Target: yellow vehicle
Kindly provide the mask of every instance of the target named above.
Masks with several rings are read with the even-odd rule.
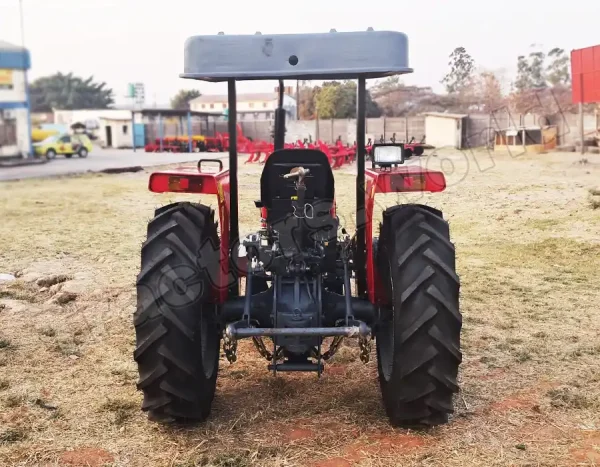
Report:
[[[80,157],[85,158],[92,149],[92,144],[87,135],[79,134],[70,135],[66,134],[61,135],[54,135],[47,138],[43,141],[34,145],[36,155],[45,156],[49,159],[54,159],[57,154],[61,154],[70,159],[75,153]]]
[[[56,130],[47,130],[39,128],[36,128],[32,130],[31,135],[32,139],[35,143],[44,141],[46,139],[51,136],[54,136],[59,134],[60,132]]]

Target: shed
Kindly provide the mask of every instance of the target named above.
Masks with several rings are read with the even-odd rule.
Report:
[[[131,118],[122,118],[100,117],[100,125],[101,129],[99,135],[103,147],[112,148],[132,148],[133,144],[132,129],[132,122]]]
[[[460,149],[463,143],[463,135],[464,119],[468,116],[465,114],[458,114],[438,112],[429,112],[425,114],[425,133],[427,143],[437,148],[450,147]]]
[[[557,144],[557,126],[521,126],[495,131],[494,151],[507,151],[516,150],[538,153],[556,148]]]

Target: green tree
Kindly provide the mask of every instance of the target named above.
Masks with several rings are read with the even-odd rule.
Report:
[[[100,109],[107,108],[114,103],[112,89],[106,87],[106,82],[95,83],[92,76],[86,79],[75,76],[71,73],[64,74],[58,73],[37,79],[30,84],[30,98],[33,112],[50,112],[54,109],[62,110],[85,109]]]
[[[546,88],[546,79],[544,63],[545,61],[545,54],[540,51],[535,51],[530,53],[530,62],[529,71],[531,75],[532,84],[535,89],[542,89]]]
[[[189,109],[189,102],[194,99],[201,96],[201,93],[197,90],[185,90],[181,89],[171,100],[171,105],[173,109],[185,110]]]
[[[527,56],[522,55],[518,57],[517,66],[517,77],[513,85],[513,86],[517,92],[523,92],[527,90],[539,90],[547,87],[546,78],[545,60],[546,56],[545,53],[540,50],[534,50]]]
[[[533,83],[530,71],[530,66],[527,57],[520,55],[517,60],[517,76],[513,86],[517,92],[523,92],[524,90],[533,89]]]
[[[560,85],[567,86],[570,84],[571,80],[569,66],[570,68],[570,58],[565,52],[565,50],[560,48],[553,48],[548,54],[548,58],[550,61],[546,68],[546,74],[548,83],[553,87],[560,86]]]
[[[450,59],[448,65],[450,66],[450,70],[440,82],[446,86],[446,90],[449,94],[458,93],[464,90],[472,84],[472,80],[475,69],[475,64],[474,60],[466,50],[464,47],[456,47],[449,57]]]
[[[356,117],[357,89],[357,84],[353,81],[348,80],[343,82],[333,81],[323,83],[323,86],[315,93],[315,107],[318,114],[319,118],[351,118]],[[381,112],[378,106],[373,100],[369,91],[366,92],[366,117],[379,117]]]

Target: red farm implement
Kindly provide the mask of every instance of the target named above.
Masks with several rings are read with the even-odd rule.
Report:
[[[354,33],[196,36],[186,41],[184,78],[228,83],[229,137],[239,144],[228,145],[228,169],[220,159],[200,159],[196,167],[152,173],[148,189],[157,193],[198,194],[203,202],[175,202],[157,209],[147,228],[147,238],[141,249],[141,268],[137,280],[137,310],[134,316],[136,347],[134,357],[139,369],[138,388],[144,393],[143,408],[153,420],[164,422],[204,421],[209,415],[215,393],[221,350],[231,364],[238,359],[238,340],[250,338],[272,372],[313,372],[320,376],[345,338],[357,339],[363,363],[376,356],[383,405],[393,426],[427,427],[445,423],[453,410],[453,394],[459,390],[457,376],[461,359],[460,342],[459,279],[455,270],[455,249],[450,240],[449,226],[440,210],[420,204],[398,204],[377,213],[377,193],[441,192],[447,187],[443,173],[412,164],[406,156],[415,152],[399,142],[366,144],[366,80],[413,72],[408,65],[408,42],[404,33],[367,31]],[[284,79],[330,80],[358,79],[356,145],[285,144]],[[280,97],[275,114],[274,148],[243,140],[236,122],[236,82],[242,80],[278,80]],[[239,238],[238,151],[268,153],[260,178],[260,195],[254,204],[257,209],[257,231]],[[338,218],[333,168],[354,161],[356,166],[355,232],[350,236]],[[370,150],[371,168],[366,168],[365,153]],[[216,196],[216,211],[211,208],[210,194]],[[372,223],[382,218],[376,233]]]

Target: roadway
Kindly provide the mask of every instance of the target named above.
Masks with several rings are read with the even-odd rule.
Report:
[[[95,149],[84,159],[75,156],[69,159],[59,155],[53,160],[43,164],[26,165],[11,167],[0,167],[0,181],[47,177],[94,172],[99,172],[106,169],[121,168],[136,166],[144,167],[186,162],[197,161],[202,157],[209,158],[225,158],[227,153],[147,153],[142,150],[127,150]]]

